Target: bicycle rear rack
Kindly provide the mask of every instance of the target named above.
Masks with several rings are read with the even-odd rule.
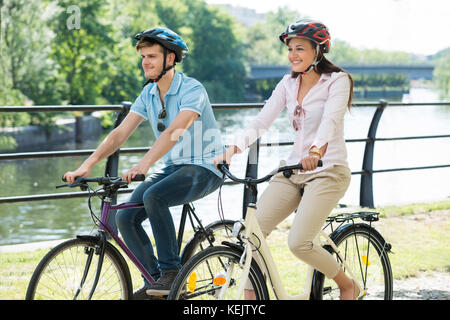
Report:
[[[361,212],[343,213],[342,213],[328,217],[325,222],[344,222],[356,219],[362,219],[363,221],[370,222],[378,221],[379,219],[378,215],[380,214],[379,212],[363,211],[359,211]]]

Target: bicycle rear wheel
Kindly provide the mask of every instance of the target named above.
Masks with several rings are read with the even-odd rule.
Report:
[[[35,270],[29,284],[26,295],[26,300],[84,300],[88,299],[95,279],[99,257],[99,242],[97,238],[91,237],[73,239],[63,242],[45,255]],[[104,300],[132,299],[132,282],[128,266],[120,253],[110,243],[106,241],[104,258],[98,283],[91,299]]]
[[[242,268],[238,265],[243,252],[233,248],[221,246],[212,246],[198,253],[183,266],[172,285],[168,300],[188,299],[211,300],[220,300],[236,299],[237,290],[241,281]],[[249,280],[255,292],[257,300],[265,300],[269,299],[267,287],[262,273],[254,260],[251,264],[249,275]]]
[[[336,245],[341,255],[351,269],[356,279],[364,288],[365,294],[359,299],[376,300],[391,300],[393,297],[393,282],[392,271],[388,255],[390,246],[375,229],[364,223],[358,224],[349,224],[339,229],[334,233],[330,237]],[[312,291],[314,299],[334,300],[339,298],[339,289],[336,284],[332,279],[327,279],[320,271],[315,270],[312,287]],[[324,247],[333,254],[341,265],[344,271],[348,276],[348,270],[345,270],[341,260],[329,245]]]

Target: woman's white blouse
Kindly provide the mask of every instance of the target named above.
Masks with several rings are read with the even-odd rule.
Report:
[[[287,161],[287,166],[299,163],[303,157],[307,156],[312,146],[321,147],[328,143],[326,151],[322,158],[323,166],[305,173],[314,173],[336,165],[343,165],[348,167],[346,146],[344,136],[344,118],[348,105],[350,90],[350,80],[347,74],[343,72],[335,72],[330,74],[322,74],[320,78],[303,99],[299,116],[294,117],[294,111],[298,105],[297,98],[301,77],[292,78],[290,74],[284,76],[282,80],[278,83],[271,96],[255,119],[251,122],[242,135],[237,136],[234,144],[242,151],[258,139],[267,130],[283,109],[287,108],[289,123],[287,125],[294,135],[294,142],[291,153]],[[293,123],[296,119],[298,130],[294,129]]]

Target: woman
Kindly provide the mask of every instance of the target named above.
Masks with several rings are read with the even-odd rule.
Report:
[[[327,217],[343,196],[349,185],[351,172],[348,167],[343,125],[345,112],[350,107],[353,90],[353,82],[351,76],[325,58],[323,54],[329,52],[330,44],[330,36],[327,28],[321,22],[302,19],[290,25],[280,36],[280,40],[288,46],[288,56],[292,69],[291,74],[284,76],[261,111],[248,128],[223,154],[215,158],[215,164],[226,161],[229,165],[234,154],[242,152],[267,129],[284,108],[286,107],[294,136],[294,144],[286,165],[291,165],[301,162],[304,169],[287,179],[283,174],[275,175],[257,203],[257,218],[263,233],[266,237],[278,224],[298,208],[289,233],[288,244],[294,255],[335,281],[340,289],[340,298],[346,300],[357,299],[361,290],[344,273],[335,259],[319,245],[313,244],[313,240],[321,229]],[[246,299],[254,298],[253,291],[246,289]],[[318,159],[323,160],[323,167],[318,167]]]

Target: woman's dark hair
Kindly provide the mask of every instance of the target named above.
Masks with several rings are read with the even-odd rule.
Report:
[[[340,67],[334,64],[326,58],[323,54],[323,49],[324,48],[320,47],[318,57],[320,61],[313,69],[320,74],[327,73],[338,72],[342,72],[347,73],[350,80],[350,91],[348,103],[348,108],[350,108],[352,103],[353,93],[354,82],[351,75],[346,71]],[[291,77],[296,78],[301,74],[298,72],[291,71]],[[312,46],[315,51],[317,45],[315,42],[308,39]]]

